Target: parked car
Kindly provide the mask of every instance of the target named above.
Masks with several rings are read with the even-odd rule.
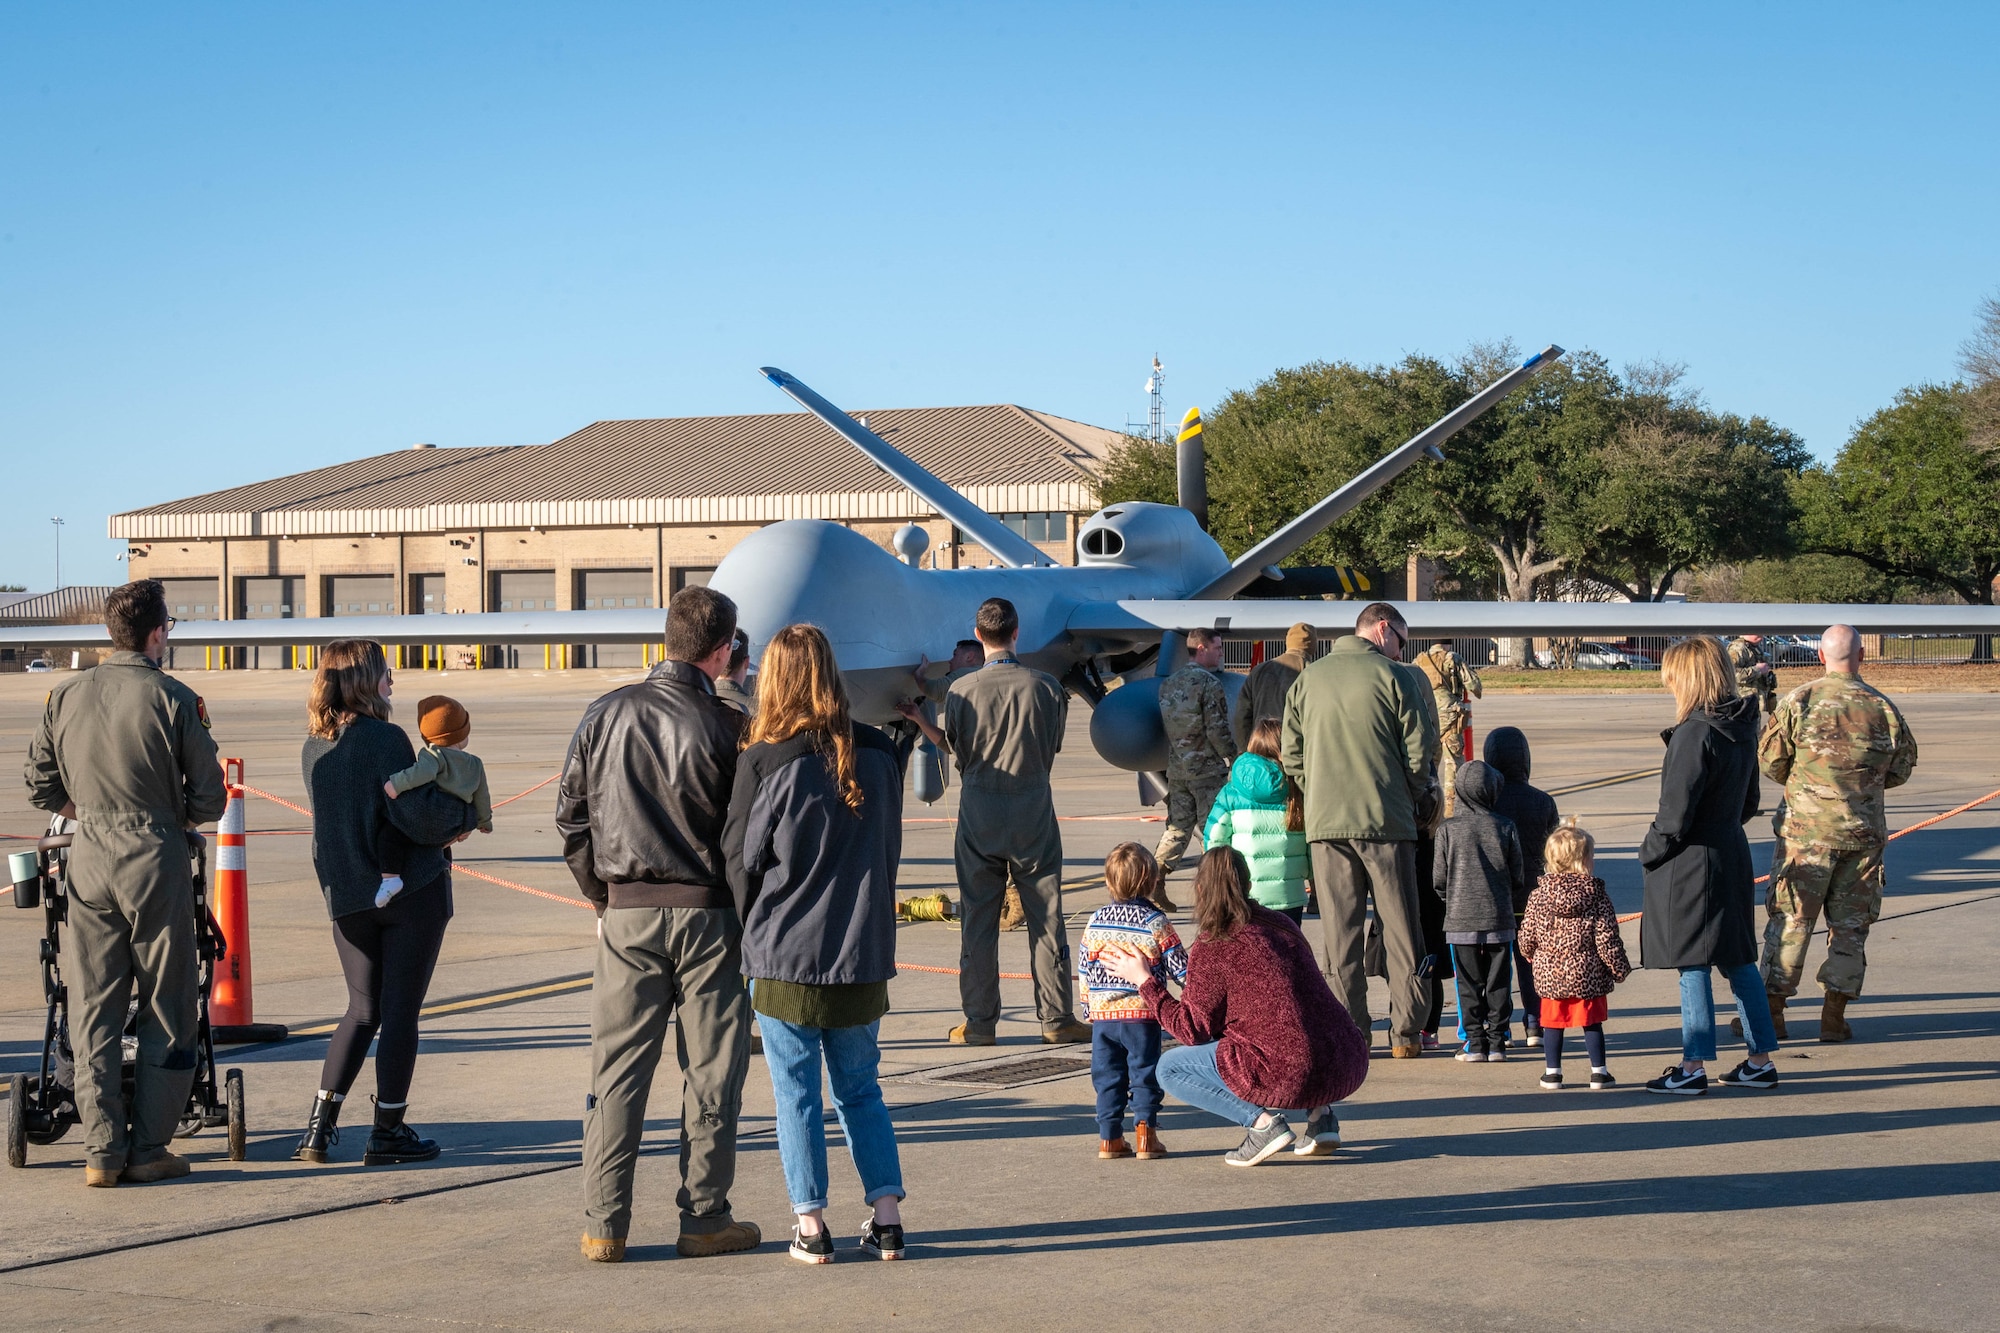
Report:
[[[1574,664],[1576,669],[1606,669],[1610,670],[1657,669],[1657,663],[1635,651],[1607,643],[1587,641],[1580,646]]]
[[[1775,635],[1766,637],[1767,652],[1775,666],[1817,666],[1820,662],[1819,652],[1820,641],[1818,636],[1798,635],[1794,636]]]
[[[49,672],[53,670],[53,664],[45,659],[36,659],[28,662],[24,668],[26,672],[33,673]]]

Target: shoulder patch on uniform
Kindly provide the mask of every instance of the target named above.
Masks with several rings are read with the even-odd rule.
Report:
[[[212,722],[203,698],[197,694],[194,699],[196,715],[204,728],[212,729]]]

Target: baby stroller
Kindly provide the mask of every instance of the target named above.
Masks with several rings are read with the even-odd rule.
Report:
[[[46,1146],[58,1142],[80,1118],[75,1099],[75,1075],[68,1020],[69,994],[61,973],[61,935],[68,918],[67,863],[75,824],[57,817],[32,853],[15,853],[10,859],[16,908],[42,908],[46,921],[39,953],[48,1011],[38,1072],[11,1075],[8,1102],[6,1160],[10,1167],[25,1167],[28,1145]],[[197,920],[197,974],[198,994],[197,1059],[194,1084],[174,1136],[185,1139],[206,1128],[227,1127],[229,1160],[242,1162],[248,1153],[243,1071],[228,1069],[218,1090],[208,1003],[216,964],[226,956],[227,944],[207,901],[206,840],[196,832],[187,833]],[[134,999],[124,1035],[123,1081],[128,1103],[133,1091],[137,1048],[137,1003]]]

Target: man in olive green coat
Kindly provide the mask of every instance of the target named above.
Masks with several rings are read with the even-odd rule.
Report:
[[[1780,703],[1760,742],[1760,765],[1765,775],[1783,786],[1784,801],[1773,823],[1776,836],[1761,967],[1774,1016],[1782,1026],[1785,1001],[1797,992],[1814,923],[1823,913],[1827,930],[1826,954],[1817,978],[1824,991],[1820,1041],[1843,1041],[1852,1035],[1844,1013],[1849,1002],[1861,994],[1866,972],[1865,943],[1882,907],[1886,829],[1885,790],[1906,783],[1918,758],[1915,738],[1896,705],[1860,679],[1862,648],[1858,634],[1847,625],[1829,627],[1820,641],[1826,676],[1790,691]]]
[[[993,1046],[1001,1008],[998,950],[1001,905],[1011,876],[1025,910],[1037,1010],[1046,1044],[1090,1041],[1091,1028],[1076,1019],[1066,931],[1061,909],[1062,848],[1049,775],[1067,720],[1067,693],[1053,677],[1022,664],[1014,654],[1020,626],[1014,606],[1003,598],[990,598],[979,607],[974,628],[985,652],[985,664],[950,685],[941,730],[912,703],[900,710],[954,757],[961,784],[954,852],[962,913],[961,1000],[965,1019],[946,1034],[952,1044]]]
[[[105,605],[114,651],[104,663],[62,682],[51,692],[26,765],[26,781],[34,806],[77,821],[68,866],[68,919],[64,966],[70,993],[71,1039],[76,1059],[76,1098],[84,1132],[88,1186],[147,1183],[188,1175],[189,1163],[168,1148],[187,1103],[197,1064],[197,930],[187,831],[222,815],[227,798],[205,707],[194,691],[160,671],[171,623],[161,582],[143,579],[114,590]],[[129,1001],[137,992],[137,1064],[129,1106],[122,1087],[123,1039]]]
[[[1321,965],[1337,995],[1365,1033],[1371,1030],[1363,955],[1367,907],[1371,897],[1383,931],[1388,981],[1392,1055],[1399,1059],[1419,1056],[1428,996],[1417,969],[1424,954],[1415,865],[1415,842],[1436,798],[1430,767],[1439,740],[1436,719],[1417,673],[1398,665],[1408,637],[1402,615],[1388,603],[1374,603],[1360,612],[1354,636],[1337,640],[1328,653],[1306,668],[1287,696],[1281,747],[1281,766],[1303,789],[1305,830],[1310,846],[1322,925]]]

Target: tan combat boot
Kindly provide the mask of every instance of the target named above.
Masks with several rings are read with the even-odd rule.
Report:
[[[141,1164],[128,1164],[119,1175],[121,1182],[131,1184],[148,1184],[186,1177],[191,1173],[191,1165],[187,1158],[168,1152],[155,1160]]]
[[[581,1240],[581,1256],[590,1262],[609,1263],[619,1263],[624,1261],[627,1241],[623,1238],[600,1238],[584,1233]]]
[[[678,1255],[688,1258],[699,1258],[755,1250],[761,1243],[761,1230],[755,1223],[733,1221],[720,1231],[705,1233],[681,1232],[676,1247]]]
[[[1845,1009],[1852,997],[1838,992],[1827,991],[1824,996],[1819,1035],[1819,1040],[1824,1043],[1834,1043],[1848,1041],[1852,1036],[1851,1028],[1845,1018]]]
[[[1005,891],[999,922],[999,929],[1004,932],[1019,929],[1025,924],[1026,916],[1018,888],[1010,884]]]
[[[1781,1040],[1789,1040],[1785,1014],[1786,997],[1767,992],[1767,1000],[1775,1034]],[[1733,1036],[1740,1039],[1744,1036],[1742,1020],[1740,1016],[1730,1020],[1730,1030]]]

